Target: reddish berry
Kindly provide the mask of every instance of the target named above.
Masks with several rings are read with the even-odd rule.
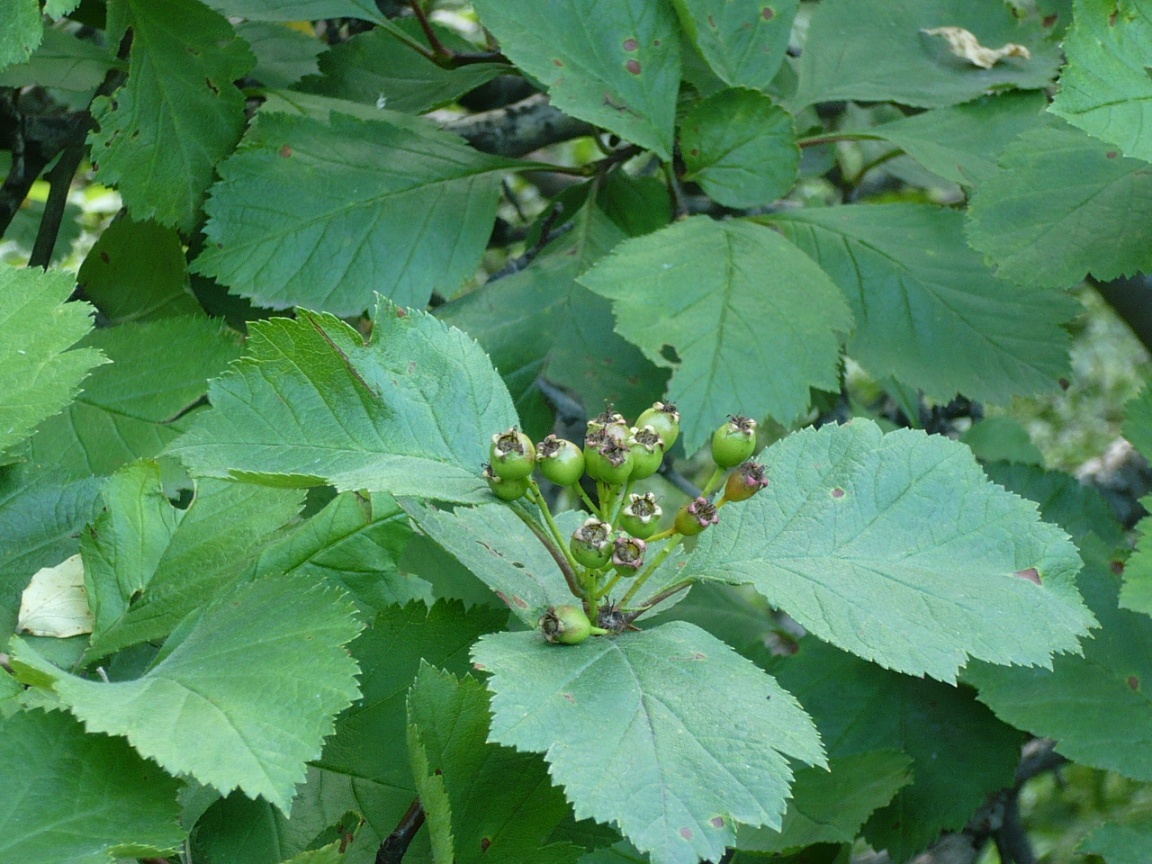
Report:
[[[737,502],[749,499],[769,484],[765,469],[761,463],[750,461],[742,464],[729,476],[726,483],[724,497],[730,501]]]
[[[703,497],[697,497],[694,501],[681,507],[676,516],[674,526],[676,531],[687,536],[697,535],[709,526],[718,523],[719,517],[717,509],[713,504]]]

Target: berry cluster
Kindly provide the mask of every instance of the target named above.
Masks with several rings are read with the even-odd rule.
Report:
[[[634,494],[633,483],[655,475],[679,434],[680,415],[674,405],[657,402],[631,425],[611,408],[589,421],[583,447],[551,434],[538,445],[516,427],[494,435],[484,476],[496,497],[509,503],[558,562],[572,592],[582,604],[551,607],[538,623],[547,642],[576,645],[590,637],[628,630],[639,615],[690,585],[687,581],[666,588],[645,600],[633,602],[651,575],[684,537],[697,535],[719,521],[720,509],[728,503],[747,500],[768,484],[763,465],[749,460],[756,448],[755,420],[733,415],[711,436],[711,454],[716,467],[700,496],[680,507],[668,527],[659,530],[663,513],[653,493]],[[559,530],[534,474],[574,491],[592,514],[568,537]],[[622,579],[631,584],[617,603],[609,598]],[[723,493],[714,503],[710,497],[727,475]],[[654,556],[648,556],[649,546],[665,541]],[[523,505],[522,499],[535,506],[535,511]]]

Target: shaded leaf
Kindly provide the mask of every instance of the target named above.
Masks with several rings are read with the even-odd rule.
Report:
[[[742,86],[762,90],[770,85],[785,58],[793,22],[799,6],[798,0],[763,0],[759,2],[730,3],[723,0],[674,0],[674,5],[685,33],[717,76],[731,86]]]
[[[1050,666],[1052,653],[1079,651],[1078,640],[1095,622],[1075,591],[1074,576],[1081,562],[1065,533],[1040,521],[1035,506],[990,484],[966,447],[941,437],[902,429],[884,436],[871,421],[855,420],[846,425],[803,430],[775,444],[760,455],[772,483],[756,497],[723,513],[720,523],[702,536],[682,576],[752,584],[765,598],[822,639],[894,670],[952,681],[968,656],[995,662]],[[1013,574],[1031,568],[1036,569],[1043,586]]]
[[[683,179],[696,182],[712,198],[725,206],[740,209],[767,205],[786,194],[794,186],[800,161],[800,152],[795,140],[795,126],[792,116],[762,93],[744,89],[726,89],[698,102],[684,119],[681,130],[680,146],[686,170]]]
[[[359,694],[355,681],[357,666],[342,647],[360,631],[351,606],[337,590],[316,586],[309,578],[292,578],[260,580],[237,588],[208,606],[175,646],[167,645],[160,660],[138,679],[105,683],[78,678],[49,665],[20,640],[13,639],[12,665],[37,686],[48,686],[90,731],[126,736],[135,749],[174,774],[187,773],[225,793],[238,787],[250,796],[261,795],[287,813],[295,785],[304,779],[304,762],[320,755],[321,740],[331,732],[333,717]],[[253,620],[262,623],[258,635],[251,628]]]
[[[250,75],[266,87],[273,88],[284,88],[292,86],[306,76],[319,73],[318,56],[326,56],[325,43],[315,36],[309,36],[291,27],[265,21],[249,20],[236,24],[236,31],[248,44],[256,58],[256,64]]]
[[[692,217],[655,233],[625,242],[579,280],[593,291],[615,301],[616,330],[639,347],[655,364],[675,368],[667,393],[682,411],[685,452],[696,451],[728,413],[759,417],[769,414],[784,423],[795,419],[808,408],[810,386],[837,389],[838,333],[850,328],[851,316],[834,285],[806,256],[773,231],[745,222],[718,222],[705,217]],[[679,360],[669,361],[666,351],[670,345]]]
[[[478,153],[457,137],[428,125],[387,123],[387,114],[372,122],[333,111],[327,120],[267,110],[261,112],[238,151],[218,166],[221,179],[213,188],[206,209],[210,217],[205,229],[207,243],[193,265],[197,272],[216,278],[238,294],[270,309],[302,305],[342,315],[358,314],[373,305],[373,292],[380,291],[401,306],[423,307],[436,287],[451,295],[478,264],[494,220],[500,184],[498,172],[524,166],[510,160]]]
[[[790,696],[769,676],[704,631],[681,621],[613,638],[592,638],[577,646],[550,646],[536,633],[502,633],[483,637],[471,652],[476,665],[493,675],[487,685],[493,693],[491,741],[545,754],[553,775],[574,805],[576,817],[616,822],[623,834],[658,864],[693,864],[703,858],[717,859],[734,838],[735,822],[779,827],[792,776],[786,757],[810,764],[826,764],[819,741],[809,719]],[[728,722],[733,715],[743,719],[737,727]],[[727,707],[722,716],[713,709],[721,704]]]
[[[1015,395],[1055,389],[1059,376],[1068,372],[1068,336],[1061,325],[1078,313],[1079,305],[1061,293],[1032,286],[1014,286],[997,280],[964,241],[962,214],[927,205],[895,204],[811,209],[771,217],[774,224],[833,278],[852,307],[858,327],[848,343],[848,353],[876,376],[892,376],[945,401],[959,393],[978,399],[1003,402]]]
[[[974,424],[960,436],[959,440],[967,445],[978,459],[984,462],[1004,461],[1030,465],[1043,466],[1044,460],[1043,454],[1032,441],[1027,429],[1018,420],[1005,416],[985,418]]]
[[[969,211],[968,237],[972,245],[992,261],[1001,276],[1024,285],[1060,288],[1073,286],[1089,274],[1105,281],[1152,267],[1152,253],[1146,239],[1152,227],[1152,169],[1143,161],[1123,157],[1112,147],[1070,127],[1052,127],[1026,133],[1003,152],[999,170],[976,189]]]
[[[40,43],[43,32],[39,3],[35,0],[16,0],[8,5],[5,26],[0,32],[0,69],[19,63],[23,63]]]
[[[1074,24],[1064,41],[1067,64],[1060,79],[1060,87],[1052,106],[1052,112],[1094,136],[1119,147],[1126,155],[1152,162],[1152,149],[1147,140],[1145,129],[1152,120],[1152,84],[1148,72],[1148,59],[1152,51],[1152,11],[1146,5],[1130,0],[1076,0],[1074,7]]]
[[[499,39],[501,49],[516,65],[547,86],[552,103],[567,113],[610,130],[668,160],[672,156],[675,110],[680,74],[679,36],[675,14],[667,4],[628,0],[605,5],[594,0],[483,0],[475,4],[481,23]]]
[[[91,108],[99,129],[89,136],[92,156],[100,182],[118,187],[135,220],[152,220],[188,231],[195,227],[205,191],[212,181],[217,163],[235,147],[244,125],[244,96],[233,83],[251,69],[255,59],[226,19],[195,0],[173,0],[160,4],[142,0],[119,0],[112,12],[120,29],[132,27],[128,80],[113,95],[96,99]]]
[[[79,92],[92,91],[99,85],[107,71],[115,62],[108,52],[95,43],[77,38],[74,34],[48,27],[44,32],[42,43],[26,61],[4,69],[0,74],[0,87],[19,87],[35,85]],[[9,27],[14,26],[9,18],[6,23]]]
[[[81,302],[65,302],[74,288],[72,275],[61,271],[24,270],[0,264],[0,359],[0,393],[4,394],[0,412],[0,453],[27,437],[37,423],[58,412],[69,403],[92,368],[106,362],[100,352],[89,348],[67,350],[91,330],[91,307]]]
[[[184,837],[178,823],[178,781],[164,773],[157,765],[140,757],[124,740],[88,732],[73,718],[61,712],[22,711],[0,721],[0,774],[4,779],[5,794],[0,797],[0,858],[6,861],[35,862],[39,864],[112,864],[113,859],[164,855],[176,850]]]
[[[1152,815],[1145,810],[1127,815],[1123,819],[1107,822],[1093,830],[1077,847],[1077,852],[1083,855],[1093,854],[1101,856],[1110,864],[1144,864],[1147,858],[1147,851],[1152,845]]]
[[[488,456],[490,436],[518,422],[508,393],[483,351],[462,333],[421,312],[407,312],[385,303],[378,308],[371,342],[335,317],[300,311],[296,320],[276,318],[251,326],[248,355],[209,389],[213,409],[197,419],[188,433],[169,449],[195,473],[278,485],[305,486],[329,483],[343,491],[370,490],[456,501],[491,501],[491,493],[479,473]]]

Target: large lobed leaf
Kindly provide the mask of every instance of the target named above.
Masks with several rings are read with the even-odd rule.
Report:
[[[484,352],[462,333],[421,312],[409,312],[386,303],[377,310],[371,342],[332,316],[301,311],[296,320],[274,319],[251,327],[250,354],[209,389],[214,408],[200,417],[189,432],[170,448],[194,473],[282,485],[331,484],[344,491],[364,489],[456,501],[488,502],[492,496],[480,475],[481,464],[487,460],[491,435],[518,422],[510,397]]]
[[[260,114],[238,151],[219,166],[220,178],[205,208],[210,217],[205,229],[208,242],[194,265],[198,272],[215,277],[235,292],[271,309],[302,305],[342,315],[358,314],[373,304],[373,291],[385,294],[399,305],[423,307],[435,288],[450,294],[475,270],[491,231],[500,187],[499,173],[523,164],[479,153],[454,136],[425,123],[381,112],[371,121],[334,111],[324,117],[265,110]]]
[[[999,162],[999,170],[976,189],[969,211],[968,237],[972,245],[995,264],[1001,277],[1029,286],[1068,288],[1090,274],[1104,281],[1152,268],[1152,249],[1146,240],[1152,227],[1152,172],[1144,161],[1123,157],[1114,147],[1062,124],[1026,133],[1005,150]]]
[[[788,760],[824,766],[824,755],[811,721],[792,697],[771,678],[726,645],[693,625],[675,621],[650,630],[608,638],[592,638],[577,646],[549,646],[536,632],[495,634],[483,637],[473,649],[474,664],[493,675],[487,686],[493,692],[491,740],[523,750],[544,753],[554,779],[563,786],[577,817],[616,822],[622,833],[657,864],[692,864],[701,859],[717,860],[735,836],[735,822],[779,828],[792,778]]]
[[[836,389],[840,333],[850,328],[852,315],[828,277],[794,246],[769,229],[746,222],[722,222],[695,216],[650,235],[626,241],[579,280],[594,292],[613,300],[618,332],[638,346],[655,364],[675,367],[667,395],[678,404],[683,415],[684,448],[689,454],[698,449],[726,414],[743,414],[758,418],[768,414],[785,423],[807,410],[811,386]],[[670,345],[680,360],[675,364],[666,357]]]
[[[109,10],[110,30],[117,40],[131,27],[132,43],[127,82],[110,97],[101,97],[93,103],[93,114],[100,128],[90,136],[93,163],[102,182],[119,187],[129,210],[137,220],[151,219],[189,231],[195,226],[205,191],[212,181],[217,163],[234,148],[244,127],[244,96],[233,83],[251,69],[256,59],[225,18],[195,0],[173,0],[160,4],[144,0],[117,0]]]
[[[1074,125],[1103,140],[1119,146],[1126,155],[1152,162],[1152,146],[1145,130],[1152,121],[1152,84],[1148,72],[1148,60],[1152,50],[1152,9],[1138,0],[1077,0],[1074,7],[1075,23],[1064,43],[1067,65],[1061,77],[1060,88],[1051,110]]]
[[[81,382],[92,368],[106,361],[99,352],[90,348],[67,350],[91,330],[90,306],[81,302],[65,303],[75,286],[71,274],[57,271],[22,270],[0,264],[0,394],[0,454],[27,436],[36,424],[61,410],[72,400]]]
[[[333,717],[359,694],[355,679],[358,667],[343,647],[360,629],[351,606],[340,592],[303,577],[266,578],[237,588],[210,605],[163,648],[160,660],[138,679],[106,683],[78,678],[52,666],[20,639],[12,639],[12,663],[27,683],[52,690],[64,705],[86,724],[88,731],[125,736],[142,756],[153,759],[172,774],[188,774],[224,793],[238,787],[251,797],[260,795],[287,813],[295,785],[304,779],[305,762],[320,755],[321,740],[333,730]]]
[[[112,864],[113,859],[166,855],[178,847],[184,836],[178,823],[177,781],[140,756],[123,740],[86,732],[77,720],[61,712],[22,711],[0,721],[0,774],[5,792],[0,798],[0,860],[44,864]]]
[[[1059,376],[1068,372],[1068,335],[1061,325],[1078,313],[1079,305],[1059,291],[1012,285],[996,279],[964,240],[962,214],[929,205],[891,204],[812,209],[772,217],[772,224],[814,260],[839,286],[855,315],[856,330],[848,342],[848,353],[876,376],[892,376],[946,402],[958,392],[982,400],[1005,401],[1013,396],[1055,389]]]
[[[680,75],[679,34],[675,15],[668,3],[645,0],[621,0],[607,4],[592,0],[481,0],[475,3],[482,24],[496,36],[504,53],[520,68],[546,85],[552,102],[567,113],[608,129],[668,160],[672,156],[673,130]]]
[[[1074,578],[1081,561],[1065,533],[1039,520],[1035,506],[989,483],[966,447],[941,437],[903,429],[884,436],[874,422],[857,420],[843,426],[832,425],[791,435],[761,454],[772,484],[749,502],[723,509],[720,524],[703,534],[683,576],[753,585],[765,598],[822,639],[894,670],[951,681],[969,656],[1001,663],[1050,666],[1052,653],[1079,651],[1078,640],[1096,622],[1075,591]]]

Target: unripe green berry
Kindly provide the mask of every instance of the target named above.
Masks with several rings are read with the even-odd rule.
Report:
[[[585,470],[585,460],[582,450],[572,442],[550,434],[537,448],[536,459],[542,476],[559,486],[571,486],[578,482]]]
[[[674,403],[655,402],[653,406],[641,413],[635,424],[638,429],[649,425],[662,438],[666,452],[671,449],[678,437],[680,425],[680,414]]]
[[[573,533],[570,543],[570,550],[574,559],[583,566],[595,569],[605,566],[612,555],[612,534],[611,525],[596,518],[589,518]]]
[[[709,526],[716,524],[719,520],[717,509],[713,504],[703,497],[697,497],[694,501],[682,506],[675,518],[674,529],[681,534],[688,536],[693,536],[699,534]]]
[[[492,470],[497,475],[506,480],[513,480],[529,476],[535,466],[535,448],[530,438],[515,427],[493,436],[490,450]]]
[[[633,537],[645,540],[655,532],[662,514],[661,508],[657,505],[653,493],[647,493],[643,495],[632,493],[629,502],[621,511],[619,521],[619,527]]]
[[[645,479],[656,473],[662,463],[665,450],[664,443],[651,425],[633,429],[630,439],[629,448],[632,452],[633,458],[633,469],[630,479],[637,480]]]
[[[756,440],[755,430],[757,425],[755,420],[741,416],[730,416],[729,420],[716,429],[712,437],[711,446],[711,456],[719,468],[731,468],[747,460],[755,450]]]
[[[645,540],[620,534],[615,541],[611,560],[615,570],[626,578],[635,576],[643,565],[646,548]]]
[[[519,477],[514,479],[505,479],[494,473],[491,465],[486,465],[483,474],[484,479],[488,482],[490,488],[497,497],[505,501],[513,501],[517,500],[525,495],[530,485],[530,481],[528,476]]]
[[[553,644],[575,645],[586,641],[593,631],[592,625],[583,609],[574,605],[562,605],[549,608],[539,620],[538,625],[546,641]]]
[[[764,466],[757,462],[750,461],[742,464],[729,476],[726,482],[724,497],[729,501],[736,502],[747,500],[769,484]]]
[[[586,469],[590,477],[613,486],[621,485],[628,479],[633,470],[634,460],[630,449],[609,437],[596,449],[590,452],[585,449]]]

